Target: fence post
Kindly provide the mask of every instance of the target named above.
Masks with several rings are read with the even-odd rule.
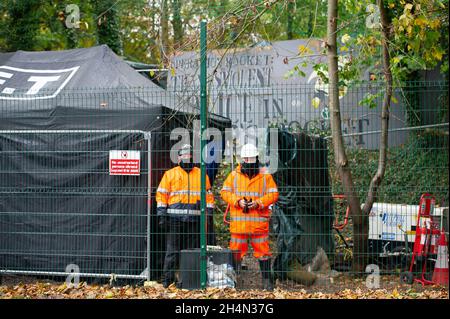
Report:
[[[151,181],[152,175],[151,146],[151,132],[146,132],[143,137],[147,140],[148,172],[148,187],[147,191],[148,195],[147,201],[147,228],[146,232],[147,240],[147,261],[146,259],[147,267],[147,281],[150,281],[151,276],[150,275],[150,267],[151,259],[150,261],[151,247],[150,239],[151,227],[151,199],[152,185]]]
[[[207,101],[206,96],[207,88],[206,79],[207,67],[206,52],[207,48],[206,43],[206,21],[201,21],[200,40],[200,103],[201,108],[200,112],[201,122],[201,128],[200,132],[201,136],[201,145],[200,149],[201,159],[201,210],[200,233],[200,274],[201,288],[205,290],[207,277],[206,270],[207,263],[206,258],[206,235],[205,231],[206,217],[206,171],[204,155],[205,155],[204,149],[205,149],[206,142],[204,138],[204,133],[206,129],[206,123]]]

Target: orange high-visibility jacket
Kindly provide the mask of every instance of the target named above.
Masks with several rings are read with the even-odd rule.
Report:
[[[242,167],[238,166],[235,171],[230,173],[224,183],[221,193],[222,198],[230,205],[230,232],[243,234],[246,233],[269,233],[269,225],[270,213],[269,206],[273,204],[277,201],[279,195],[276,184],[271,175],[260,171],[260,173],[251,179],[240,171]],[[248,200],[256,201],[259,205],[257,209],[250,210],[245,214],[237,202],[245,197]]]
[[[201,190],[201,171],[198,167],[194,167],[189,174],[179,166],[165,172],[156,193],[157,209],[157,215],[163,215],[185,219],[196,219],[186,217],[201,216],[200,208]],[[214,205],[214,200],[208,176],[206,174],[206,198],[207,208],[206,213],[212,216]]]

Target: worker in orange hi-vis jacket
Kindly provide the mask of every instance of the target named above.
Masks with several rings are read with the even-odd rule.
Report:
[[[234,171],[229,174],[224,183],[221,193],[222,198],[229,204],[230,210],[230,230],[231,234],[230,249],[240,251],[238,265],[248,250],[248,241],[250,241],[254,251],[254,257],[258,259],[262,276],[263,288],[269,290],[273,290],[274,284],[274,278],[272,273],[271,258],[271,253],[269,245],[269,222],[271,215],[270,206],[276,202],[278,198],[278,193],[277,186],[273,178],[270,174],[264,172],[260,166],[258,157],[259,153],[255,145],[251,144],[245,144],[241,150],[241,156],[242,162]]]
[[[201,170],[195,166],[192,160],[192,147],[188,144],[182,146],[178,153],[178,166],[166,171],[160,183],[156,193],[157,209],[157,213],[160,227],[166,232],[166,252],[163,269],[164,278],[163,281],[163,286],[167,288],[171,284],[175,282],[175,276],[179,266],[179,254],[182,249],[200,248],[200,217],[201,213],[200,209],[201,191]],[[206,175],[206,190],[207,218],[208,232],[212,226],[212,221],[214,205],[214,198],[211,189],[209,178]],[[211,244],[210,234],[208,233],[208,244]]]

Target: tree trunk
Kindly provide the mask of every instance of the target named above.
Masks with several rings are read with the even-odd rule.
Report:
[[[162,0],[161,3],[161,27],[160,31],[161,51],[161,59],[165,65],[168,61],[169,38],[169,31],[168,18],[169,14],[168,13],[168,9],[167,0]]]
[[[175,50],[176,48],[180,47],[183,40],[183,28],[181,16],[181,12],[182,2],[179,0],[173,0],[172,3],[173,19],[172,23],[174,34],[174,46]]]
[[[293,33],[293,22],[294,6],[294,2],[291,0],[289,0],[287,4],[287,29],[286,27],[287,35],[287,39],[290,40],[294,38]]]
[[[327,46],[329,82],[329,105],[330,109],[332,138],[336,167],[342,181],[344,192],[350,207],[353,224],[353,238],[354,242],[353,253],[353,272],[360,273],[365,271],[367,246],[367,231],[364,226],[365,225],[361,210],[359,198],[355,190],[342,136],[340,108],[339,104],[338,71],[337,42],[337,12],[338,7],[337,0],[328,0]]]
[[[380,14],[382,29],[383,62],[383,69],[386,82],[386,90],[384,96],[382,108],[381,128],[380,145],[379,154],[378,169],[370,184],[368,194],[363,209],[364,216],[368,216],[377,197],[377,192],[385,173],[387,156],[388,138],[389,115],[392,92],[392,76],[390,68],[389,43],[390,34],[389,33],[390,22],[382,0],[377,0]]]

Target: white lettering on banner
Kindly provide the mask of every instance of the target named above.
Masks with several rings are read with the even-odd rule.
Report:
[[[252,135],[255,128],[284,127],[294,132],[306,131],[316,134],[330,130],[328,102],[328,87],[312,66],[324,62],[325,57],[320,54],[325,43],[318,39],[299,40],[282,41],[247,49],[231,49],[226,52],[209,50],[206,61],[208,72],[211,76],[208,84],[211,89],[208,93],[210,111],[232,120],[233,133],[236,138],[236,145],[242,145],[250,141],[242,140],[243,135]],[[381,124],[381,104],[377,102],[377,107],[366,113],[357,111],[362,91],[349,88],[340,92],[339,98],[342,102],[342,129],[344,134],[355,135],[343,138],[346,145],[353,148],[379,149],[379,137],[375,134],[355,134],[378,130]],[[170,61],[174,72],[169,72],[167,88],[186,103],[199,106],[199,94],[186,94],[199,85],[198,73],[200,62],[197,52],[190,51],[175,55]],[[312,52],[311,57],[306,58],[307,64],[300,69],[306,76],[289,75],[298,64],[298,60],[288,58],[298,51],[300,46],[307,48]],[[405,128],[405,107],[400,101],[394,110],[393,121],[389,123],[391,128]],[[404,143],[407,134],[403,132],[395,132],[390,135],[389,145],[400,145]],[[369,13],[371,23],[375,25],[379,22],[379,14],[375,5]],[[339,62],[341,68],[351,62],[347,56],[342,56]],[[368,80],[366,71],[360,80]],[[393,94],[400,94],[397,90]],[[372,88],[368,85],[367,90]]]
[[[5,81],[6,80],[2,79],[1,78],[6,78],[8,79],[12,77],[13,75],[14,74],[4,72],[0,72],[0,84],[1,85],[5,83]]]
[[[118,150],[111,150],[109,156],[109,175],[129,175],[136,176],[140,175],[140,151]]]
[[[65,69],[45,70],[20,68],[3,65],[0,65],[0,99],[11,100],[24,100],[47,99],[56,97],[67,84],[78,70],[80,66],[77,66]]]
[[[52,76],[48,77],[38,76],[32,76],[27,80],[30,82],[35,82],[35,83],[26,93],[27,95],[31,94],[33,95],[38,93],[40,89],[42,89],[47,83],[48,82],[52,82],[56,81],[61,77],[59,76]]]

